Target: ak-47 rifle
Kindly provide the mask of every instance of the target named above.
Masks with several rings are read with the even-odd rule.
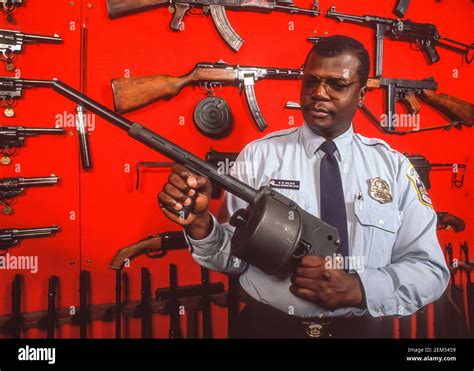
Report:
[[[23,239],[35,238],[48,237],[54,234],[60,230],[60,228],[55,226],[38,228],[18,229],[0,229],[0,255],[5,254],[9,248],[17,246]]]
[[[143,254],[150,258],[160,258],[165,256],[169,250],[187,249],[187,243],[185,239],[183,231],[170,231],[150,236],[138,242],[123,248],[118,251],[113,258],[110,264],[111,268],[118,270],[122,269],[125,264],[130,262],[133,258]]]
[[[0,52],[3,54],[0,58],[6,62],[6,69],[10,71],[14,70],[15,68],[13,61],[16,55],[22,51],[24,43],[35,43],[58,44],[62,42],[62,39],[56,34],[53,36],[46,36],[34,34],[28,34],[18,31],[4,29],[0,29]]]
[[[24,193],[25,189],[28,188],[48,186],[52,185],[57,184],[60,178],[55,176],[49,176],[51,177],[19,178],[0,178],[0,205],[4,205],[4,209],[2,211],[4,215],[8,215],[12,214],[13,210],[10,205],[13,202],[14,198]]]
[[[206,15],[210,13],[215,26],[227,45],[235,51],[238,51],[243,43],[243,40],[231,26],[226,14],[226,9],[246,11],[251,11],[268,13],[272,11],[280,11],[295,14],[301,14],[317,16],[321,13],[318,9],[318,0],[314,1],[312,8],[308,9],[295,7],[293,0],[239,0],[235,1],[221,0],[215,0],[211,1],[207,0],[107,0],[109,18],[115,18],[162,7],[168,7],[172,9],[173,16],[170,27],[173,31],[180,31],[183,19],[188,11],[195,8],[201,8]]]
[[[0,126],[0,154],[2,155],[1,162],[2,165],[9,165],[11,162],[11,157],[18,152],[18,148],[23,146],[24,142],[27,137],[35,137],[41,135],[60,135],[65,133],[64,128],[29,128],[18,126]],[[3,89],[0,86],[0,99],[5,97],[1,90]]]
[[[254,84],[262,79],[295,80],[301,79],[302,69],[297,69],[251,66],[229,65],[223,62],[213,63],[197,63],[193,70],[185,76],[156,75],[137,77],[121,78],[112,80],[113,95],[116,112],[125,113],[144,107],[156,101],[164,99],[170,99],[178,95],[183,88],[187,86],[200,85],[209,88],[218,85],[236,85],[243,88],[248,105],[258,129],[262,131],[266,129],[267,125],[257,103],[254,88]]]
[[[466,63],[471,63],[473,58],[469,53],[474,47],[474,43],[470,44],[466,44],[440,35],[435,24],[419,23],[408,20],[394,19],[368,15],[360,16],[336,12],[336,6],[331,6],[330,10],[326,14],[327,17],[334,18],[341,22],[347,21],[358,24],[367,25],[375,28],[376,32],[375,36],[376,46],[376,60],[375,77],[382,77],[383,59],[383,46],[385,34],[395,40],[400,40],[412,42],[416,42],[422,50],[430,64],[440,61],[440,57],[435,46],[441,46],[454,51],[464,54]]]
[[[15,9],[23,4],[23,0],[0,0],[0,5],[2,6],[1,10],[6,14],[7,23],[8,21],[11,25],[16,23],[14,17],[13,18],[13,13]]]

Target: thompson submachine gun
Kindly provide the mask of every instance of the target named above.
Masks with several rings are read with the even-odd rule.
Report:
[[[24,193],[26,188],[41,187],[57,184],[60,179],[61,178],[54,176],[48,177],[40,177],[18,178],[0,178],[0,205],[4,205],[4,209],[2,211],[4,215],[10,215],[13,211],[10,205],[14,198]]]
[[[60,227],[54,226],[49,227],[36,228],[22,229],[0,229],[0,256],[6,253],[7,249],[17,246],[23,239],[36,238],[47,237],[51,236],[60,230]]]
[[[205,176],[223,186],[223,188],[249,204],[248,208],[238,210],[231,218],[230,223],[236,228],[232,238],[231,249],[233,255],[260,269],[268,274],[288,274],[295,266],[290,263],[308,254],[312,255],[329,256],[337,251],[340,243],[340,237],[337,229],[301,208],[297,203],[267,185],[258,190],[227,174],[223,174],[213,165],[203,160],[156,133],[139,124],[129,120],[56,79],[50,80],[17,79],[17,83],[25,87],[35,87],[50,88],[72,101],[77,103],[123,130],[136,140],[176,162],[185,166],[192,172]],[[194,200],[190,205],[180,210],[169,209],[180,218],[186,219],[193,209]]]
[[[4,29],[0,29],[0,51],[2,54],[1,60],[2,58],[6,63],[6,69],[10,71],[14,70],[15,68],[13,61],[16,55],[22,51],[24,43],[34,43],[57,44],[61,43],[62,39],[56,34],[52,36],[48,36],[33,34],[29,34],[18,31]]]
[[[197,63],[192,71],[186,75],[182,76],[158,75],[121,78],[112,80],[113,96],[116,113],[126,113],[141,108],[161,99],[170,99],[178,95],[185,86],[204,86],[208,90],[221,85],[235,85],[243,88],[248,105],[258,129],[262,131],[266,129],[267,125],[258,105],[254,89],[254,84],[262,79],[295,80],[301,79],[302,69],[297,69],[251,66],[229,65],[223,62],[213,63]]]
[[[235,1],[221,0],[213,0],[212,2],[208,0],[143,0],[139,1],[133,0],[107,0],[109,18],[115,18],[153,9],[161,7],[167,7],[171,9],[173,16],[170,27],[174,31],[180,31],[183,19],[187,12],[195,8],[201,8],[206,15],[210,13],[215,26],[227,45],[235,51],[239,50],[243,43],[243,40],[231,26],[226,14],[226,9],[261,12],[266,13],[274,11],[280,11],[295,14],[303,14],[313,16],[317,16],[321,13],[318,9],[318,0],[314,1],[312,8],[308,9],[295,7],[293,0],[239,0]]]
[[[430,64],[440,61],[440,57],[435,46],[441,46],[464,54],[466,63],[471,63],[473,58],[469,53],[474,47],[474,43],[466,44],[440,35],[435,24],[419,23],[408,20],[403,20],[367,15],[359,16],[337,12],[335,6],[331,6],[330,10],[326,14],[327,17],[334,18],[341,22],[347,21],[358,24],[367,25],[375,28],[376,32],[375,36],[376,46],[376,58],[375,77],[382,77],[383,61],[383,47],[385,34],[395,40],[402,40],[412,42],[416,42],[420,47],[427,58]]]
[[[0,154],[2,155],[1,164],[8,165],[11,163],[11,157],[15,155],[18,151],[18,148],[24,146],[25,137],[35,137],[41,135],[60,135],[65,133],[64,128],[29,128],[18,126],[0,126]]]

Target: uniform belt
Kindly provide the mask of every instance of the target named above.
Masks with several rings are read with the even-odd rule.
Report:
[[[251,338],[255,337],[260,338],[372,338],[389,338],[393,336],[393,320],[387,317],[383,318],[374,318],[369,316],[349,317],[303,318],[288,314],[256,300],[251,297],[242,289],[241,296],[247,305],[239,315],[238,330],[238,337]]]

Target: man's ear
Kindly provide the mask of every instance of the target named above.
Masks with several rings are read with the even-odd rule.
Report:
[[[363,106],[365,99],[367,91],[367,84],[360,89],[359,94],[358,103],[359,107]]]

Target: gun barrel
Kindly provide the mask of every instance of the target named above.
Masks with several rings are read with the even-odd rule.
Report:
[[[33,187],[46,186],[50,185],[57,184],[60,179],[59,177],[55,176],[51,176],[49,177],[38,177],[24,178],[20,178],[19,183],[20,187]]]
[[[60,35],[55,34],[54,36],[48,36],[33,34],[23,34],[24,42],[37,43],[55,44],[59,44],[63,41],[62,38],[58,36]]]
[[[423,89],[432,90],[437,90],[438,84],[436,81],[428,79],[420,80],[407,80],[392,78],[380,78],[380,86],[387,86],[391,84],[395,85],[398,88]]]
[[[306,14],[315,16],[319,16],[321,13],[318,9],[314,8],[313,9],[299,8],[295,6],[294,6],[275,5],[275,9],[278,10],[286,11],[290,13],[297,14]]]
[[[48,236],[52,235],[60,230],[60,227],[54,226],[49,227],[34,228],[22,229],[0,229],[0,239],[11,236],[13,238],[31,238]]]

